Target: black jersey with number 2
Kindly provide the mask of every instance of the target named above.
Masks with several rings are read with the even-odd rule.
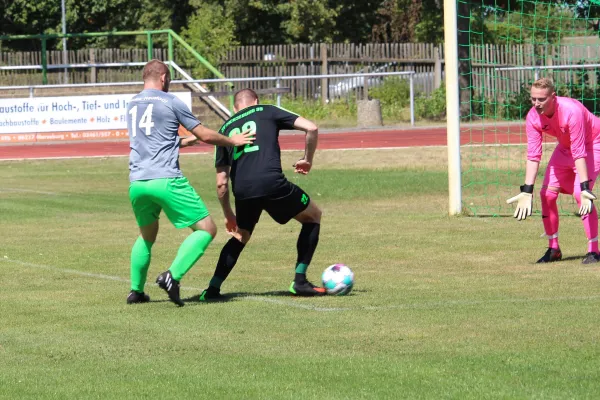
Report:
[[[235,147],[216,146],[215,161],[215,167],[230,166],[233,193],[238,200],[267,196],[276,192],[286,183],[286,179],[282,171],[280,153],[280,148],[278,140],[280,130],[292,130],[298,115],[273,105],[257,105],[245,108],[234,115],[220,127],[219,133],[230,137],[245,131],[249,129],[255,133],[255,141],[251,144]]]

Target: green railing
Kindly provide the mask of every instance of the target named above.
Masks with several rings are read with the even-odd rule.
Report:
[[[219,71],[195,50],[190,45],[171,29],[163,30],[137,31],[107,32],[85,33],[49,34],[0,36],[0,41],[7,40],[37,39],[41,41],[41,56],[42,78],[43,84],[47,84],[47,73],[48,69],[47,56],[47,40],[67,38],[83,38],[100,37],[123,36],[138,36],[143,35],[147,37],[147,42],[148,60],[153,59],[153,35],[168,35],[168,60],[174,62],[174,41],[178,43],[184,48],[208,70],[219,78],[225,79],[225,76]],[[233,110],[233,99],[230,95],[230,106]],[[233,89],[233,83],[228,83],[229,87]],[[170,65],[171,75],[173,75],[173,69]]]

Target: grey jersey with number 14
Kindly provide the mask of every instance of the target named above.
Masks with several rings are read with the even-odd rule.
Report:
[[[179,98],[169,93],[153,89],[145,89],[129,101],[126,114],[130,141],[130,156],[129,160],[130,182],[144,180],[179,177],[183,176],[179,166],[179,153],[180,139],[178,132],[180,124],[190,131],[201,123]]]

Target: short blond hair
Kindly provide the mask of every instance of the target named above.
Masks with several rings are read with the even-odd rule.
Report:
[[[553,80],[549,78],[545,77],[537,80],[532,84],[532,87],[538,89],[549,89],[553,92],[555,92],[555,88]]]

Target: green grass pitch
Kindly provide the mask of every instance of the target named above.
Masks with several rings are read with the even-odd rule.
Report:
[[[443,148],[364,151],[318,151],[315,168],[308,177],[292,176],[291,164],[301,153],[284,153],[284,169],[292,181],[302,186],[324,210],[320,242],[307,276],[317,283],[325,266],[342,262],[354,269],[356,280],[353,292],[346,297],[292,298],[285,293],[293,274],[298,223],[279,226],[264,215],[252,239],[223,288],[230,301],[206,304],[191,301],[178,310],[153,283],[156,275],[168,267],[188,230],[175,230],[163,216],[146,287],[153,302],[129,307],[124,301],[128,292],[129,252],[138,232],[128,202],[127,158],[0,162],[0,397],[4,399],[194,399],[477,399],[506,398],[534,399],[597,398],[600,387],[600,266],[580,264],[587,244],[579,219],[566,216],[561,221],[561,244],[566,261],[545,266],[533,264],[546,248],[539,217],[519,223],[510,218],[447,217],[447,176]],[[205,200],[221,230],[203,258],[182,281],[182,297],[197,296],[210,279],[220,249],[227,239],[215,192],[215,179],[210,155],[181,156],[182,170]]]

